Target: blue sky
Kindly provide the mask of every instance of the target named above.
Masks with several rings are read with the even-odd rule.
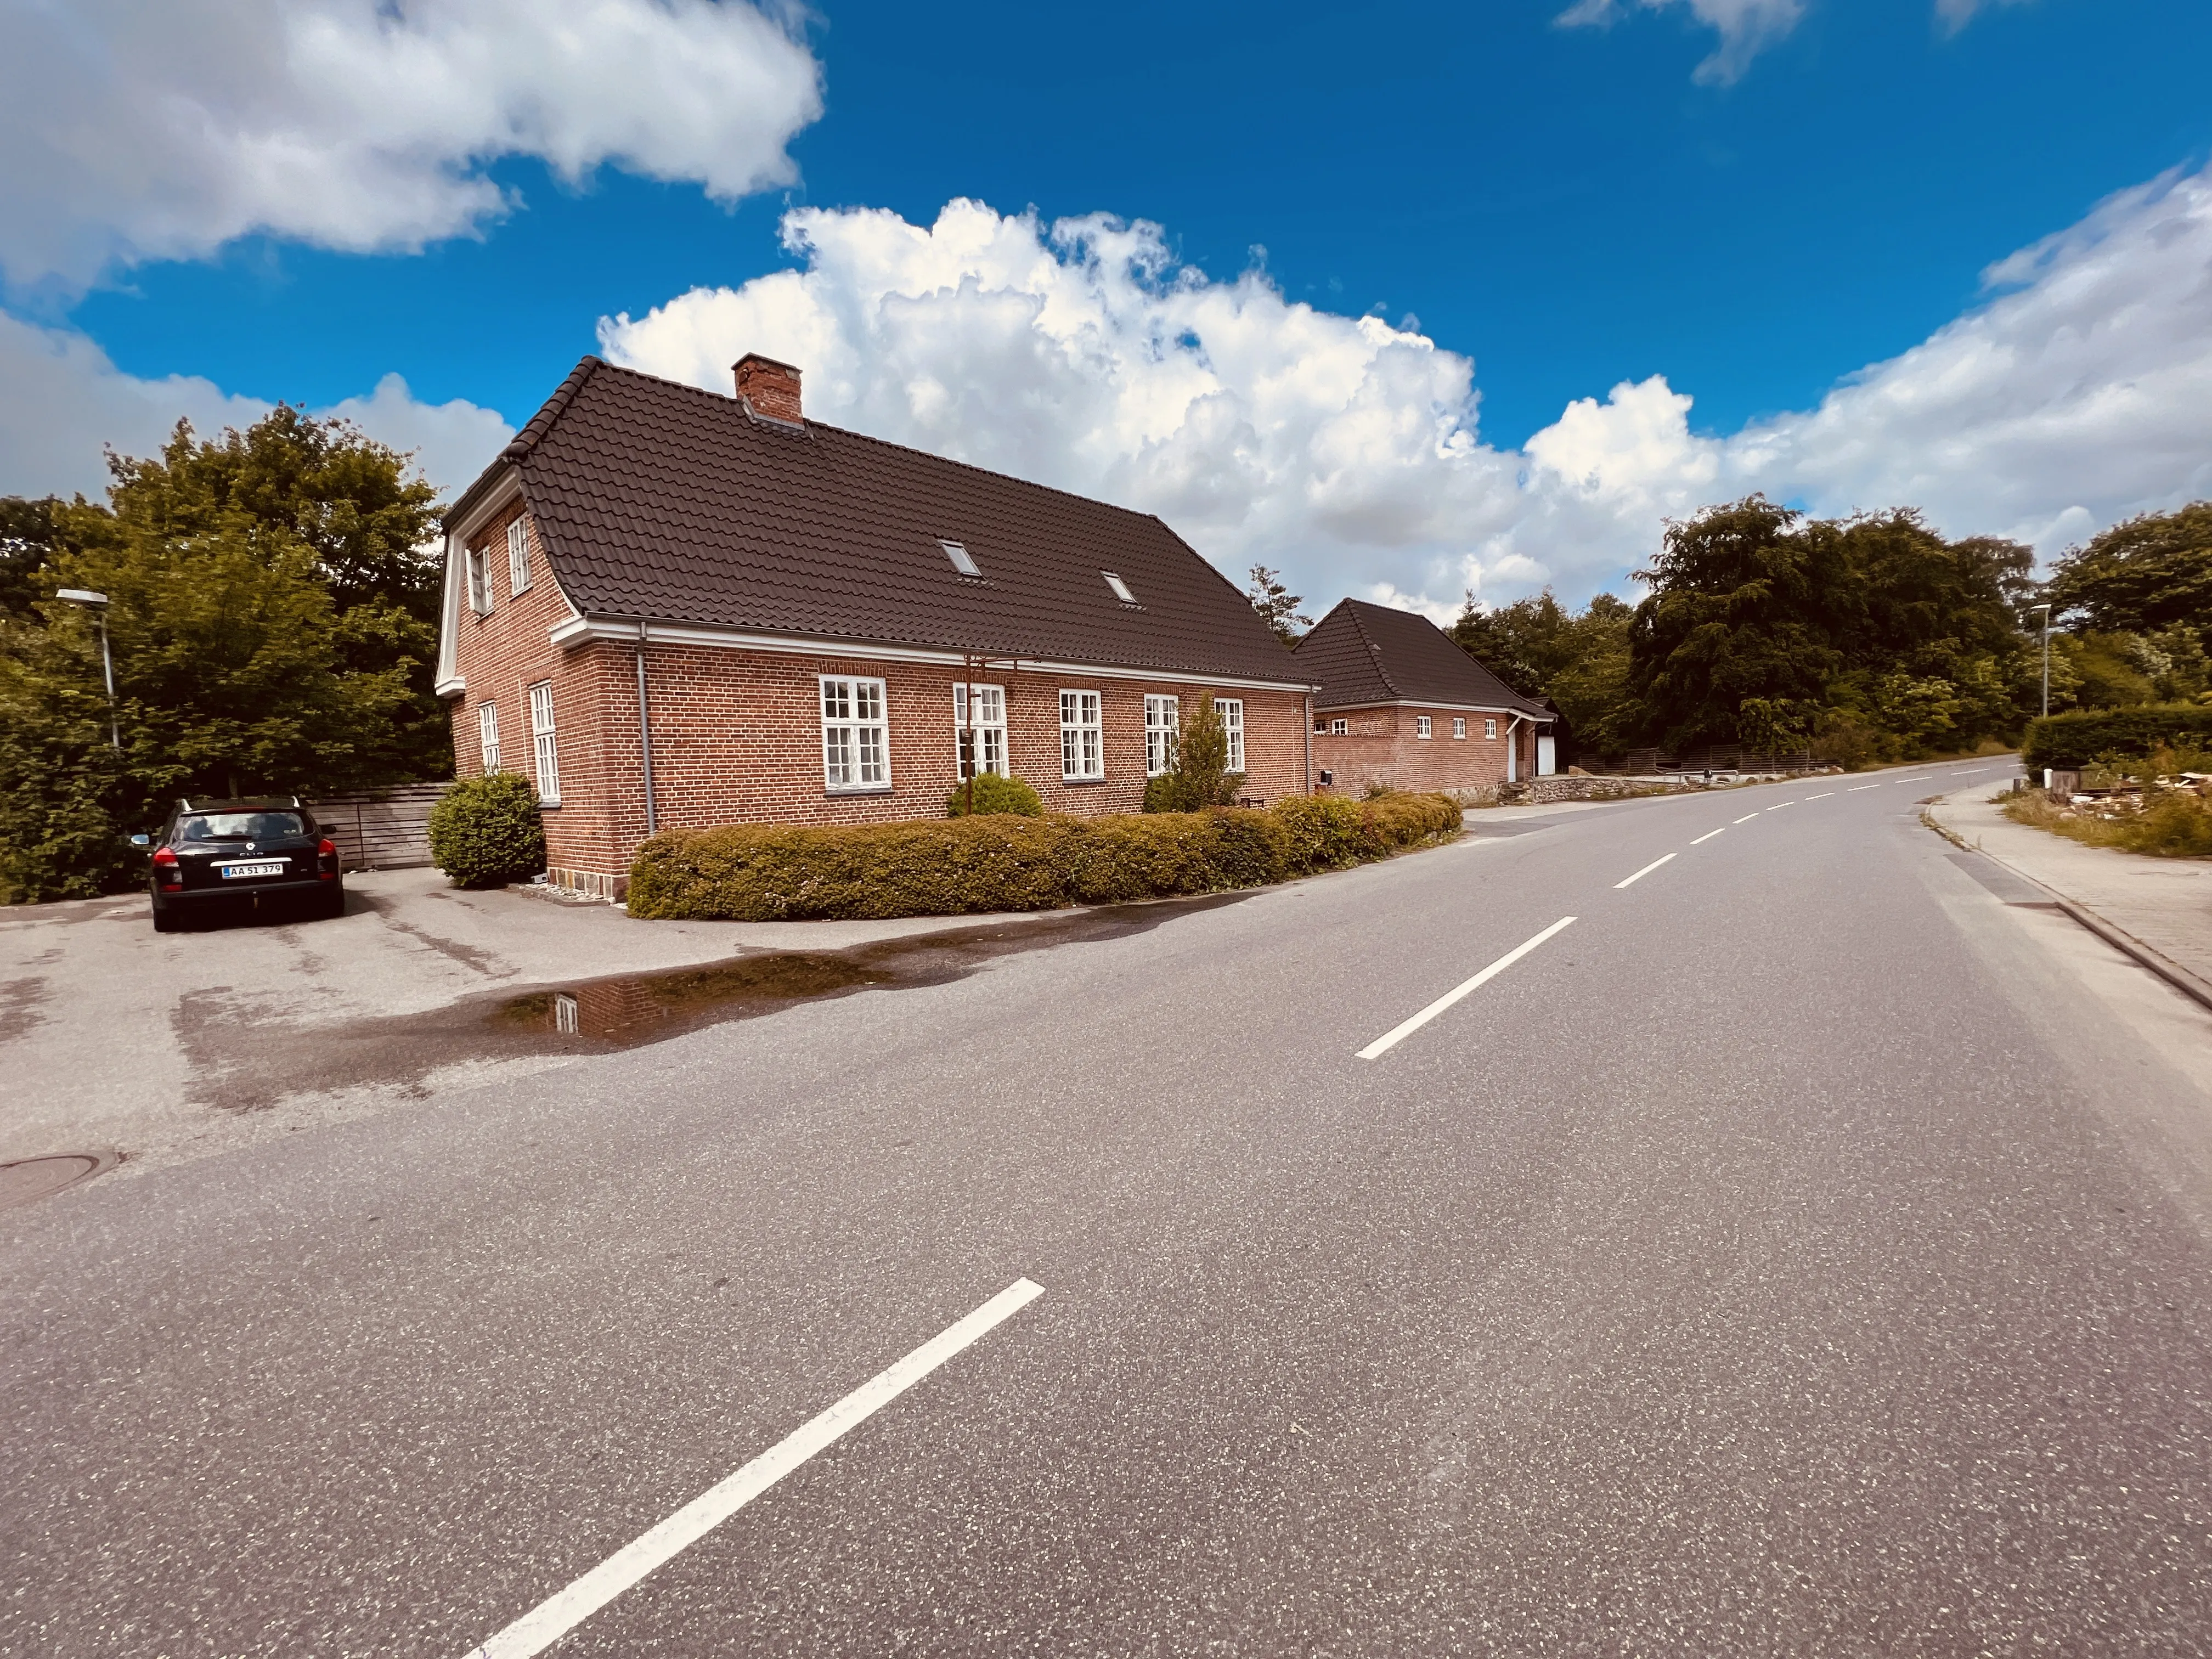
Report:
[[[2010,451],[2018,487],[1973,483],[1990,454],[1961,452],[1952,478],[1913,463],[1926,445],[1900,430],[1897,463],[1867,464],[1869,412],[1820,422],[1838,387],[2035,281],[1984,286],[1985,267],[2085,221],[2103,198],[2176,174],[2192,191],[2212,139],[2201,72],[2212,59],[2212,7],[2151,0],[1584,0],[1595,21],[1562,25],[1563,0],[1382,7],[900,5],[828,0],[769,56],[773,74],[817,77],[818,119],[799,100],[764,139],[683,125],[565,182],[543,160],[562,143],[473,139],[424,190],[480,175],[507,191],[511,208],[437,234],[438,210],[407,216],[407,178],[379,177],[382,220],[283,204],[239,234],[214,207],[183,229],[149,219],[131,155],[78,154],[118,226],[104,259],[17,252],[6,310],[47,343],[112,364],[87,412],[131,430],[24,434],[32,376],[0,415],[0,488],[89,488],[102,440],[143,447],[148,422],[279,398],[331,408],[402,375],[406,406],[368,407],[450,488],[491,452],[495,422],[409,414],[459,404],[518,424],[617,314],[639,319],[696,287],[733,291],[773,271],[820,267],[813,325],[744,305],[716,316],[803,340],[906,282],[789,245],[787,212],[882,210],[924,231],[956,198],[1053,223],[1094,213],[1158,226],[1158,247],[1224,295],[1255,270],[1277,291],[1270,373],[1295,372],[1308,342],[1285,308],[1380,317],[1463,377],[1370,367],[1366,437],[1346,439],[1355,398],[1227,505],[1189,480],[1230,439],[1188,429],[1175,467],[1160,461],[1159,388],[1109,406],[1072,382],[959,398],[957,422],[912,401],[917,352],[1000,349],[949,300],[896,339],[863,330],[840,342],[849,390],[823,416],[1155,507],[1226,568],[1266,556],[1322,599],[1352,590],[1448,606],[1459,592],[1615,586],[1666,513],[1756,486],[1824,511],[1893,504],[1864,492],[1907,488],[1953,532],[2020,534],[2048,550],[2114,515],[2203,489],[2201,374],[2180,374],[2155,412],[2171,460],[2051,481],[2048,447]],[[2163,328],[2185,358],[2197,344],[2185,257],[2157,253],[2207,216],[2170,190],[2085,234],[2072,284],[2105,281],[2168,310],[2086,369],[2134,386]],[[34,199],[65,111],[33,103],[0,123],[0,184]],[[83,64],[101,43],[60,32],[45,0],[0,0],[18,76],[41,76],[40,54]],[[531,94],[577,105],[574,120],[658,121],[653,88],[589,78]],[[491,38],[543,12],[446,0],[396,8],[458,58],[470,12]],[[2073,357],[1978,400],[1994,420],[2086,372]],[[2002,352],[2069,328],[2053,287],[2000,331]],[[616,337],[643,368],[689,362],[662,333]],[[751,141],[775,170],[786,177],[732,185],[730,149]],[[1201,324],[1178,337],[1201,369],[1233,381]],[[1607,393],[1656,378],[1676,404],[1626,410]],[[1592,487],[1534,501],[1528,477],[1543,468]],[[1230,386],[1250,427],[1279,427],[1260,392]],[[135,96],[131,76],[179,72],[103,64],[108,94]],[[1123,298],[1101,301],[1119,330],[1156,329]],[[701,363],[776,341],[732,337],[699,345]],[[131,27],[134,7],[104,0],[91,29]],[[1600,400],[1580,431],[1556,426],[1575,399]],[[313,145],[349,137],[281,112]],[[33,203],[51,225],[80,210],[57,198]],[[1376,410],[1406,417],[1376,447]]]

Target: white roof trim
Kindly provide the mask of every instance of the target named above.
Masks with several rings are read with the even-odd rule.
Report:
[[[1401,707],[1506,715],[1534,724],[1550,724],[1556,717],[1551,714],[1534,714],[1504,706],[1485,705],[1477,703],[1452,703],[1408,699],[1382,699],[1350,704],[1316,705],[1316,714],[1333,714],[1377,708]]]
[[[601,638],[637,643],[641,627],[649,627],[652,641],[787,654],[809,654],[955,666],[982,657],[991,667],[1015,672],[1079,675],[1097,678],[1307,693],[1318,689],[1309,683],[1242,678],[1190,670],[1135,667],[1036,659],[1009,654],[878,644],[854,639],[761,633],[703,624],[642,623],[635,619],[580,616],[550,629],[550,638],[556,646],[568,647]]]

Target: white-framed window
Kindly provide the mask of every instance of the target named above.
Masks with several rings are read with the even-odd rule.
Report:
[[[1215,698],[1212,706],[1223,722],[1227,738],[1227,770],[1242,773],[1245,769],[1244,747],[1244,704],[1242,699]]]
[[[882,790],[890,787],[885,685],[881,679],[824,676],[820,678],[825,786],[830,791]]]
[[[1003,688],[994,685],[963,684],[954,687],[954,712],[959,778],[964,780],[979,771],[1008,776],[1006,708]]]
[[[1133,605],[1137,604],[1133,592],[1121,576],[1115,573],[1101,571],[1101,574],[1115,597],[1124,605]]]
[[[488,615],[493,611],[493,592],[489,549],[471,549],[465,553],[465,568],[469,601],[472,610],[478,615]]]
[[[1493,717],[1484,720],[1485,730],[1484,736],[1486,740],[1495,740],[1498,736],[1498,722]]]
[[[1158,776],[1174,769],[1179,726],[1179,696],[1148,695],[1145,700],[1147,777]]]
[[[1086,780],[1103,778],[1102,708],[1100,692],[1064,690],[1060,693],[1063,777],[1067,780]]]
[[[546,805],[558,805],[560,796],[552,689],[550,682],[538,682],[529,686],[529,704],[535,780],[540,801]]]
[[[1330,735],[1346,735],[1348,732],[1348,720],[1345,718],[1335,718],[1330,721]]]
[[[517,595],[527,590],[532,583],[526,534],[522,519],[517,518],[507,524],[506,534],[511,595]]]
[[[1465,718],[1455,717],[1452,722],[1452,736],[1455,740],[1464,740],[1468,734],[1468,724]]]
[[[1426,715],[1416,716],[1416,738],[1424,740],[1432,738],[1432,718]]]
[[[501,770],[496,704],[487,700],[478,704],[478,718],[483,771],[487,775]]]

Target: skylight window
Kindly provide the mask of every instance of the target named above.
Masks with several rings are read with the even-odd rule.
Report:
[[[957,573],[964,577],[981,577],[980,568],[963,544],[951,541],[940,541],[940,544]]]
[[[1137,601],[1129,587],[1119,574],[1110,572],[1101,572],[1104,580],[1118,600],[1126,605],[1135,605]]]

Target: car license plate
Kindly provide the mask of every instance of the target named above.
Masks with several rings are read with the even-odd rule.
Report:
[[[252,878],[281,875],[285,872],[286,866],[282,860],[227,865],[221,866],[221,875],[225,879]]]

